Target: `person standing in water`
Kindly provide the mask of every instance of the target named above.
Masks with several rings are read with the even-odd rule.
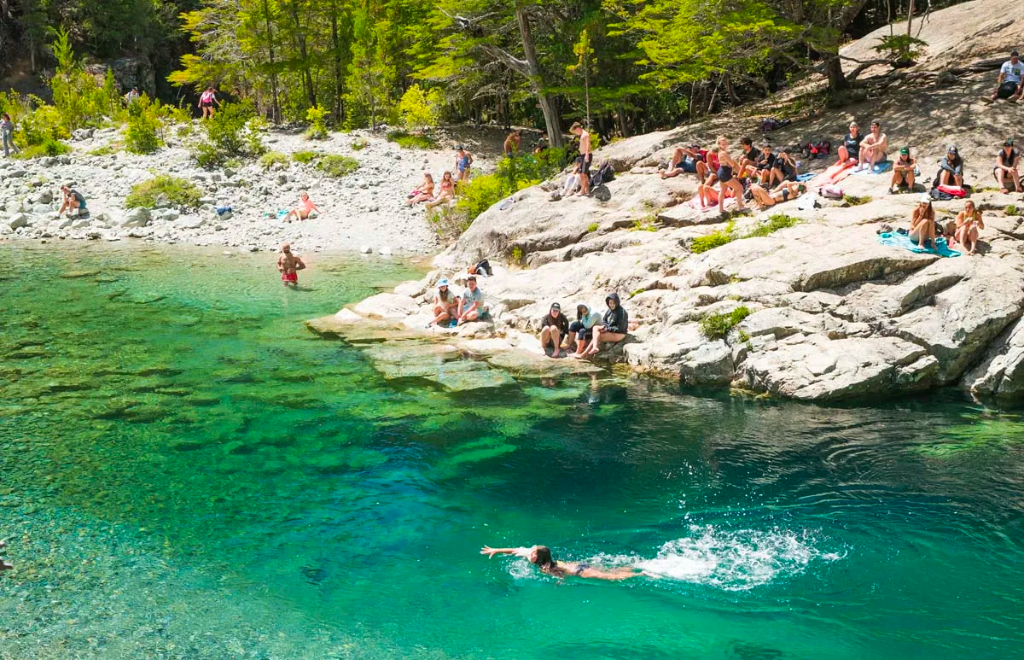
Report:
[[[283,285],[297,287],[298,283],[297,272],[306,268],[304,262],[297,256],[292,253],[289,243],[284,243],[281,247],[281,252],[277,263]]]
[[[531,547],[509,548],[491,548],[485,545],[479,553],[491,558],[496,554],[522,557],[538,567],[541,572],[554,577],[563,578],[572,576],[591,579],[598,579],[612,581],[619,581],[642,576],[653,577],[637,567],[627,567],[605,568],[597,567],[585,562],[566,562],[554,560],[549,546],[536,545]]]

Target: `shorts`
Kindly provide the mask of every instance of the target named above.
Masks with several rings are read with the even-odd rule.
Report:
[[[727,183],[733,179],[733,171],[731,167],[723,165],[720,165],[716,173],[718,178],[721,183]]]
[[[1005,81],[1000,86],[997,92],[997,98],[1004,99],[1010,98],[1012,96],[1016,93],[1020,85],[1017,82]]]
[[[215,104],[211,101],[205,101],[200,103],[200,107],[203,108],[212,108]]]
[[[588,154],[582,157],[583,159],[582,164],[581,173],[589,177],[590,175],[590,168],[592,160],[592,154]]]
[[[288,273],[286,272],[281,275],[282,282],[289,283],[293,283],[297,284],[298,279],[297,272]]]
[[[687,156],[677,164],[676,168],[682,170],[686,173],[696,173],[696,163],[691,157]]]

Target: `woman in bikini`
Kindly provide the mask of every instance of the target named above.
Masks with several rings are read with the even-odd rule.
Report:
[[[719,213],[724,213],[724,203],[727,191],[731,190],[737,202],[737,210],[743,212],[745,208],[743,201],[744,187],[733,174],[740,171],[740,166],[728,152],[728,141],[726,137],[720,135],[715,142],[719,148],[719,167],[716,174],[720,184],[720,192],[718,196]]]
[[[418,203],[429,202],[433,197],[435,185],[431,173],[424,173],[424,182],[412,192],[408,197],[405,203],[408,207]]]
[[[909,236],[912,242],[927,249],[929,239],[934,250],[936,241],[935,215],[931,198],[928,194],[924,192],[919,199],[919,204],[915,208],[912,214]]]
[[[445,171],[440,184],[440,190],[437,196],[433,200],[426,203],[426,208],[431,209],[448,201],[455,200],[454,187],[455,183],[451,171]]]
[[[606,568],[597,568],[585,562],[564,562],[555,560],[552,556],[550,548],[546,546],[534,546],[527,548],[491,548],[485,545],[480,552],[490,558],[497,554],[518,556],[526,559],[539,568],[541,572],[554,577],[563,578],[571,576],[593,579],[599,579],[613,581],[619,581],[642,576],[651,576],[641,570],[633,567]]]
[[[215,113],[214,105],[220,105],[219,101],[216,97],[216,93],[214,87],[210,85],[201,95],[198,105],[202,112],[202,119],[212,118]]]
[[[299,202],[297,207],[288,212],[283,219],[284,222],[290,222],[293,220],[306,220],[313,211],[320,212],[318,208],[310,199],[306,192],[301,192]]]
[[[962,246],[966,250],[969,255],[975,254],[980,231],[980,229],[984,229],[984,224],[981,212],[977,210],[972,200],[967,200],[964,208],[958,215],[956,219],[955,242]]]
[[[760,185],[756,184],[752,184],[750,188],[755,202],[762,210],[780,203],[795,199],[806,191],[806,187],[803,183],[791,182],[787,181],[782,183],[778,188],[770,192]]]

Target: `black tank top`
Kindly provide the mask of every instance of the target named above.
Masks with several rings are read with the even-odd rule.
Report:
[[[864,136],[859,133],[857,137],[853,137],[849,132],[844,139],[844,145],[852,157],[856,157],[859,152],[859,149]]]

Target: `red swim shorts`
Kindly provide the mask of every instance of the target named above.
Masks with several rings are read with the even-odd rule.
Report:
[[[290,283],[297,283],[298,279],[297,276],[297,272],[288,273],[283,273],[281,278],[283,282]]]

